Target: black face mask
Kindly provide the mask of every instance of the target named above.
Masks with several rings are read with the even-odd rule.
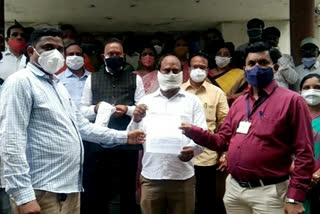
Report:
[[[116,56],[112,56],[114,57],[105,58],[105,61],[106,65],[108,68],[110,72],[114,73],[118,72],[122,70],[124,65],[124,61],[123,57]]]

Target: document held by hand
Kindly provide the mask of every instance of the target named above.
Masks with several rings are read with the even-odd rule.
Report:
[[[146,134],[147,132],[146,140],[145,149],[146,147],[146,152],[155,153],[175,154],[179,154],[182,149],[183,143],[186,137],[183,137],[182,130],[178,129],[181,124],[181,116],[177,115],[162,113],[152,113],[148,112],[144,122],[145,122],[146,126]]]

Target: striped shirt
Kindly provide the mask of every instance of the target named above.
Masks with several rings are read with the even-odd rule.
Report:
[[[33,65],[29,63],[26,68],[10,76],[3,86],[0,96],[0,152],[4,165],[4,177],[6,190],[14,199],[18,205],[23,204],[35,199],[34,190],[40,190],[58,193],[70,193],[82,191],[82,175],[83,153],[82,139],[84,140],[98,143],[105,147],[110,147],[127,143],[127,132],[113,130],[108,128],[95,126],[82,116],[78,111],[65,87],[61,84],[56,76],[50,77]]]

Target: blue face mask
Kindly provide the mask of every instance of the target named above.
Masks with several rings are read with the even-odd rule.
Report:
[[[249,84],[253,86],[254,87],[261,89],[268,85],[273,79],[273,71],[272,67],[268,68],[262,68],[258,66],[256,66],[249,70],[246,70],[245,72],[245,76]]]
[[[302,62],[305,67],[310,68],[315,64],[317,59],[315,58],[317,57],[310,57],[308,58],[302,58]]]

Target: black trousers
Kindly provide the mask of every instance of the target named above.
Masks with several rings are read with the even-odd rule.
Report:
[[[88,214],[96,213],[103,214],[123,214],[134,213],[137,208],[135,197],[136,174],[138,161],[138,150],[102,149],[104,150],[93,148],[98,145],[84,141],[85,155],[83,177],[83,182],[84,192],[81,198],[81,214]]]
[[[216,211],[215,213],[216,203],[216,165],[212,166],[195,166],[196,188],[196,195],[195,214],[206,214],[217,213]]]

